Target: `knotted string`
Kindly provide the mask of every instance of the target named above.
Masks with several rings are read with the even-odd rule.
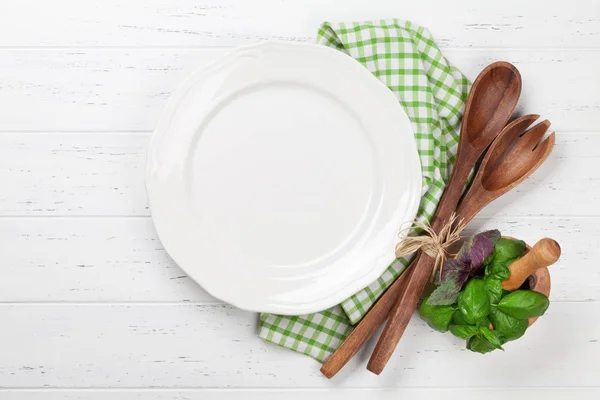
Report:
[[[455,225],[457,217],[455,213],[453,213],[437,234],[428,222],[414,221],[411,226],[400,231],[399,235],[408,230],[422,230],[424,234],[417,236],[406,236],[402,242],[397,245],[396,250],[396,257],[400,258],[420,250],[435,260],[434,267],[431,277],[432,280],[441,269],[449,254],[447,250],[449,247],[460,239],[460,234],[467,224],[462,219]]]

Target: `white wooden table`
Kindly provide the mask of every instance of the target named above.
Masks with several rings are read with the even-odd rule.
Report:
[[[0,379],[0,400],[112,399],[303,399],[308,397],[336,399],[412,398],[435,399],[600,398],[600,305],[600,3],[596,0],[536,1],[329,0],[0,0]],[[315,361],[256,339],[257,316],[217,302],[196,285],[167,257],[153,229],[144,189],[144,158],[149,136],[171,91],[192,71],[221,55],[229,47],[266,39],[312,41],[322,20],[346,21],[393,17],[410,19],[430,28],[447,57],[472,78],[492,60],[510,60],[521,70],[524,83],[519,112],[539,113],[553,122],[558,141],[551,159],[520,187],[486,209],[471,228],[498,227],[503,232],[532,242],[547,235],[560,241],[565,255],[553,269],[552,307],[522,340],[506,346],[507,352],[482,356],[465,351],[461,342],[448,335],[434,334],[415,317],[383,376],[373,376],[364,369],[367,353],[363,353],[333,382],[322,378]]]

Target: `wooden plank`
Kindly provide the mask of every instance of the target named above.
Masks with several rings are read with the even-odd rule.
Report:
[[[113,400],[241,400],[305,400],[309,398],[336,400],[396,400],[402,398],[417,398],[421,400],[438,400],[442,398],[448,400],[480,400],[484,398],[491,400],[504,400],[508,398],[536,400],[569,400],[575,397],[579,400],[596,400],[600,394],[600,388],[515,388],[511,389],[499,388],[474,389],[468,388],[435,388],[363,389],[207,389],[131,389],[127,390],[111,389],[66,390],[62,389],[18,389],[0,390],[0,395],[3,400],[105,400],[109,398]]]
[[[0,196],[0,215],[40,215],[44,216],[63,215],[150,215],[145,190],[145,154],[150,134],[31,134],[18,133],[14,134],[0,134],[0,180],[4,188]]]
[[[591,316],[598,315],[598,213],[592,206],[598,203],[598,136],[572,133],[598,130],[600,119],[597,66],[600,61],[600,4],[596,0],[483,2],[476,0],[454,2],[374,0],[108,0],[100,2],[9,0],[0,2],[0,132],[0,183],[0,236],[5,257],[0,275],[0,399],[213,399],[296,399],[309,397],[390,399],[399,397],[476,399],[525,398],[532,399],[597,398],[600,390],[596,378],[600,324]],[[148,136],[167,97],[188,73],[222,54],[224,49],[197,49],[206,46],[230,46],[268,39],[312,41],[321,20],[358,20],[399,15],[429,27],[449,58],[473,78],[484,65],[499,58],[513,61],[524,72],[523,112],[539,112],[551,119],[562,134],[552,159],[521,188],[483,212],[496,218],[476,220],[470,230],[495,227],[531,242],[547,234],[560,240],[565,254],[560,264],[552,267],[554,283],[550,312],[520,342],[509,345],[506,352],[481,357],[462,350],[464,344],[448,335],[434,333],[415,318],[390,369],[379,378],[365,372],[366,351],[334,383],[322,379],[315,361],[262,342],[255,337],[256,316],[219,303],[195,285],[166,255],[149,221],[143,185],[144,155]]]
[[[323,21],[362,21],[370,19],[395,18],[408,19],[428,27],[442,45],[469,47],[483,46],[494,47],[600,47],[600,37],[596,28],[600,20],[600,9],[596,0],[577,0],[566,2],[529,1],[509,0],[495,3],[467,0],[459,3],[424,0],[416,2],[400,2],[393,0],[381,0],[366,2],[359,0],[207,0],[131,0],[126,2],[111,0],[91,3],[74,0],[57,0],[50,2],[41,2],[34,0],[20,0],[0,3],[0,46],[228,46],[269,39],[304,41],[314,41],[319,24]]]
[[[0,242],[2,246],[3,262],[0,271],[0,302],[171,302],[190,301],[203,304],[216,301],[201,289],[168,257],[155,233],[151,220],[146,218],[32,218],[1,218],[0,223]],[[466,233],[472,233],[477,230],[497,228],[504,234],[524,239],[531,244],[545,236],[555,238],[563,247],[563,254],[559,263],[551,267],[552,280],[552,301],[579,301],[600,300],[600,269],[595,267],[600,256],[598,218],[517,218],[476,219]]]
[[[225,49],[84,49],[80,50],[58,49],[0,49],[0,104],[6,105],[0,108],[0,131],[148,131],[153,129],[169,95],[191,72],[222,55]],[[510,49],[461,50],[449,49],[444,54],[471,78],[475,77],[484,66],[496,60],[502,59],[511,61],[520,69],[523,77],[523,93],[518,112],[540,113],[554,123],[553,128],[561,131],[596,131],[600,125],[600,99],[595,90],[600,86],[600,77],[596,68],[600,63],[600,50],[582,52],[578,50]]]
[[[203,303],[217,302],[190,279],[167,255],[157,237],[151,220],[147,218],[35,219],[11,219],[0,219],[0,238],[7,240],[3,246],[6,257],[0,272],[0,301],[98,301],[102,302],[157,301],[193,301]]]
[[[120,134],[104,133],[82,134],[41,134],[5,133],[0,135],[0,180],[4,188],[0,196],[0,216],[150,216],[144,183],[145,155],[149,137],[149,133]],[[520,216],[553,215],[563,216],[596,215],[598,211],[596,206],[600,201],[600,171],[597,167],[600,163],[600,134],[576,134],[566,133],[557,135],[556,147],[549,160],[534,174],[522,184],[483,210],[482,216]]]
[[[464,342],[450,335],[434,332],[418,318],[413,319],[384,375],[376,376],[366,371],[363,364],[369,349],[358,356],[341,375],[330,381],[320,375],[317,361],[262,341],[255,336],[257,316],[225,305],[202,306],[182,305],[0,305],[0,351],[3,355],[0,371],[0,381],[4,387],[27,388],[58,387],[62,388],[197,387],[253,387],[364,388],[501,387],[505,388],[563,386],[598,387],[596,363],[600,353],[600,320],[588,317],[600,314],[600,303],[555,303],[521,340],[506,345],[506,351],[480,356],[464,349]]]

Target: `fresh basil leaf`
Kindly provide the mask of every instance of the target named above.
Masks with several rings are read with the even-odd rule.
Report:
[[[499,310],[515,318],[522,319],[526,319],[543,315],[549,306],[549,298],[543,294],[529,290],[518,290],[507,295],[499,302],[497,306]],[[460,306],[460,299],[459,301],[459,308]]]
[[[490,230],[479,233],[478,235],[486,237],[487,239],[491,241],[494,246],[501,237],[501,234],[499,230],[495,229],[494,230]]]
[[[475,324],[483,318],[487,316],[490,310],[490,302],[485,283],[480,279],[472,279],[467,284],[464,289],[460,294],[458,300],[458,308],[466,321],[470,324]]]
[[[453,324],[458,325],[469,325],[469,324],[464,318],[460,312],[456,312],[453,317],[452,322]]]
[[[459,291],[469,278],[469,263],[462,263],[455,259],[447,259],[444,264],[442,268],[442,274],[441,272],[442,281],[455,281],[455,286]]]
[[[444,281],[433,291],[428,300],[427,303],[431,305],[450,305],[455,303],[458,297],[461,288],[456,281],[452,280],[447,280],[449,281]]]
[[[457,310],[456,307],[447,305],[434,305],[428,304],[428,298],[425,298],[421,304],[419,311],[421,318],[433,329],[442,332],[448,331],[449,326],[454,314]]]
[[[488,317],[486,316],[480,320],[475,324],[478,326],[482,326],[489,327],[491,323]]]
[[[450,331],[453,335],[463,339],[468,339],[475,335],[479,332],[479,327],[474,326],[470,325],[451,325],[449,329]]]
[[[478,334],[468,339],[467,344],[467,349],[472,350],[470,351],[477,352],[483,354],[490,352],[496,349],[492,343],[491,343],[484,337],[480,334]]]
[[[510,277],[510,273],[509,266],[511,262],[506,261],[502,262],[498,261],[494,257],[494,261],[485,267],[485,277],[487,278],[499,280],[501,282],[502,282]]]
[[[493,331],[486,327],[482,326],[480,327],[479,328],[481,333],[494,347],[498,349],[503,350],[502,346],[506,341],[505,337],[499,332],[497,331]]]
[[[456,259],[459,264],[466,265],[470,263],[470,256],[469,254],[472,237],[468,240],[467,240],[462,244],[460,249],[457,255],[456,254]]]
[[[471,275],[475,274],[485,260],[492,252],[494,250],[495,244],[500,239],[500,232],[497,230],[490,230],[475,235],[471,241],[470,257],[471,269]]]
[[[482,269],[483,267],[486,271],[490,264],[492,264],[495,257],[495,250],[493,250],[490,254],[484,261],[482,264]]]
[[[476,275],[480,269],[483,262],[494,250],[494,246],[500,235],[499,230],[492,230],[479,233],[473,236],[468,240],[464,242],[458,254],[455,259],[448,259],[444,264],[441,275],[442,281],[452,280],[456,281],[458,287],[461,288],[467,282],[469,278]]]
[[[528,327],[528,319],[518,319],[504,313],[496,308],[492,308],[490,315],[490,319],[495,330],[503,334],[507,341],[515,340],[523,336]]]
[[[500,280],[501,282],[509,278],[510,274],[509,266],[512,262],[521,257],[525,249],[525,242],[518,240],[502,238],[499,238],[496,243],[492,253],[484,262],[485,277]]]
[[[457,260],[452,258],[447,258],[444,263],[441,270],[441,281],[451,280],[455,280],[458,278],[458,274],[461,268],[460,264]]]
[[[501,299],[503,294],[503,290],[501,281],[497,279],[487,277],[489,278],[484,279],[484,280],[490,301],[491,304],[497,304]]]
[[[501,238],[496,242],[494,250],[495,252],[494,259],[494,263],[500,263],[511,262],[522,256],[525,250],[526,246],[525,242],[521,240],[517,240],[504,238]]]

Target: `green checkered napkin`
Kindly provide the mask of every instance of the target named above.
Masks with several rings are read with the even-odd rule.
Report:
[[[324,23],[319,30],[317,43],[335,48],[348,54],[361,63],[394,93],[412,122],[423,173],[423,194],[417,217],[423,221],[429,221],[434,213],[450,173],[456,151],[462,114],[470,83],[463,74],[450,64],[440,51],[427,30],[410,22],[397,19],[345,24]],[[403,258],[392,263],[379,279],[339,305],[327,310],[309,315],[295,316],[282,316],[270,314],[261,314],[259,337],[279,345],[311,356],[323,362],[338,346],[352,330],[352,326],[361,319],[384,291],[404,270],[411,259]]]

